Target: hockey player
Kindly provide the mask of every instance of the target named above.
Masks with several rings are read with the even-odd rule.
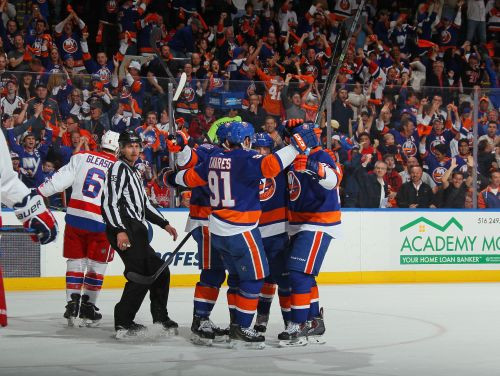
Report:
[[[41,244],[46,244],[52,241],[56,238],[58,230],[57,223],[54,217],[46,208],[42,197],[32,192],[18,179],[18,175],[13,169],[8,147],[4,135],[0,131],[0,202],[10,208],[13,208],[16,216],[23,224],[26,229],[32,230],[40,235],[31,237],[35,241],[40,241]],[[3,286],[1,268],[0,269],[0,326],[7,326],[7,314]],[[0,216],[0,228],[2,225],[1,214]]]
[[[71,198],[67,208],[63,256],[67,258],[66,287],[67,304],[64,316],[68,321],[68,326],[74,326],[77,317],[81,319],[80,326],[97,326],[102,317],[95,304],[102,285],[107,263],[113,259],[114,251],[110,246],[105,233],[105,226],[101,213],[101,202],[102,190],[108,169],[115,163],[118,146],[118,133],[110,131],[103,135],[100,152],[89,151],[77,153],[72,156],[69,163],[54,174],[52,178],[39,186],[38,191],[45,197],[49,197],[56,193],[65,191],[68,187],[72,188]]]
[[[290,320],[290,288],[288,274],[285,270],[286,258],[289,242],[289,238],[286,229],[287,185],[285,172],[281,172],[276,177],[260,179],[260,200],[262,213],[259,220],[259,229],[271,273],[266,278],[259,296],[256,321],[254,328],[257,332],[264,333],[266,332],[271,304],[278,284],[278,294],[285,327]],[[257,133],[255,138],[254,147],[259,154],[265,156],[271,154],[274,144],[273,139],[266,133]]]
[[[311,342],[322,343],[321,336],[325,332],[322,313],[319,308],[319,299],[318,290],[315,278],[319,272],[328,247],[332,238],[338,236],[340,221],[340,204],[338,188],[342,177],[341,171],[328,153],[321,148],[318,137],[316,143],[308,156],[300,155],[296,158],[287,175],[289,196],[288,210],[289,232],[291,236],[291,248],[287,264],[291,288],[291,319],[285,331],[278,335],[281,346],[301,346]],[[312,124],[304,124],[293,128],[293,132],[301,132],[312,127]]]
[[[243,122],[235,122],[230,125],[226,141],[227,151],[210,156],[206,162],[191,169],[181,171],[168,177],[168,181],[185,186],[194,187],[208,184],[210,191],[210,202],[212,210],[209,220],[212,244],[220,250],[226,267],[230,275],[238,276],[234,319],[231,323],[229,337],[236,344],[240,343],[256,348],[264,348],[265,338],[250,327],[258,304],[258,295],[261,290],[269,269],[257,224],[261,214],[259,196],[259,179],[275,177],[294,160],[299,151],[305,152],[317,139],[313,133],[305,129],[293,136],[291,145],[282,149],[276,153],[265,157],[250,150],[254,134],[253,125]]]
[[[227,331],[220,329],[210,319],[210,315],[218,297],[220,288],[226,277],[225,269],[219,251],[212,245],[208,222],[211,211],[210,200],[210,189],[205,185],[191,189],[190,210],[185,232],[191,232],[198,246],[198,258],[201,271],[199,281],[196,285],[194,295],[194,309],[191,329],[192,333],[192,342],[201,345],[211,345],[214,340],[218,341],[227,335]],[[184,132],[180,131],[177,134],[177,143],[182,149],[177,155],[177,164],[180,169],[187,169],[201,164],[213,155],[221,153],[222,149],[212,144],[203,144],[193,149],[187,146],[188,140]],[[235,279],[231,277],[227,279],[229,285],[228,296],[228,305],[234,307],[234,287],[231,282]],[[217,129],[217,137],[221,143],[225,141],[227,127],[223,125]]]

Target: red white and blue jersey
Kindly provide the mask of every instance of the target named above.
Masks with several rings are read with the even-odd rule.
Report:
[[[193,188],[191,192],[190,204],[188,222],[187,220],[185,231],[189,232],[198,227],[203,226],[208,226],[209,217],[212,210],[210,202],[210,188],[206,185]],[[211,144],[203,144],[192,150],[188,145],[177,156],[177,164],[182,169],[186,169],[205,163],[210,156],[221,153],[222,149]]]
[[[58,192],[62,192],[69,187],[72,187],[72,194],[67,209],[67,213],[65,219],[67,224],[80,229],[95,232],[101,232],[105,231],[105,225],[101,213],[101,201],[102,187],[104,183],[108,169],[112,167],[117,158],[114,155],[103,152],[81,152],[72,156],[69,163],[61,168],[53,175],[51,179],[39,186],[38,190],[43,196],[48,197]]]
[[[286,174],[285,172],[280,172],[276,177],[268,178],[262,178],[260,182],[260,191],[259,191],[262,214],[259,220],[259,228],[262,238],[265,238],[284,233],[286,233],[287,213],[287,200],[288,196]]]
[[[229,236],[249,231],[257,227],[261,212],[261,207],[259,194],[260,190],[260,180],[265,177],[275,177],[283,168],[283,163],[278,155],[262,156],[252,150],[235,149],[213,154],[203,163],[198,165],[193,169],[184,170],[177,174],[176,182],[185,186],[194,187],[208,184],[210,191],[210,201],[212,212],[209,218],[209,228],[212,233],[221,236]]]
[[[435,154],[435,147],[440,144],[444,144],[445,145],[449,148],[450,143],[453,138],[454,140],[455,134],[451,131],[447,129],[442,132],[443,133],[437,134],[433,129],[427,138],[426,141],[426,149],[430,151],[434,156]]]
[[[305,171],[296,171],[292,163],[290,167],[287,176],[288,190],[289,194],[288,209],[289,234],[293,235],[301,231],[317,231],[327,233],[333,237],[339,237],[339,227],[341,219],[339,189],[338,189],[342,176],[341,170],[326,151],[318,148],[311,152],[309,158],[322,164],[325,169],[327,174],[325,179],[318,180],[316,177]]]

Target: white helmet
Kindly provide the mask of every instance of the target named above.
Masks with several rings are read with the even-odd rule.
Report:
[[[111,151],[114,153],[117,153],[119,149],[119,144],[118,140],[119,138],[119,133],[112,131],[108,131],[102,136],[101,143],[101,148],[104,149]]]

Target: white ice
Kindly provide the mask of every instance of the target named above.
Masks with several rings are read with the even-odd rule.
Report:
[[[180,335],[176,337],[158,336],[150,339],[121,342],[113,339],[113,307],[120,295],[121,290],[106,290],[101,293],[98,304],[104,317],[100,328],[67,328],[62,317],[65,303],[64,291],[12,292],[7,294],[9,313],[9,326],[0,330],[0,375],[34,375],[38,376],[53,375],[200,375],[234,376],[245,375],[296,375],[443,376],[479,376],[500,375],[500,284],[416,284],[412,285],[350,285],[320,286],[320,300],[325,312],[327,344],[285,349],[275,347],[277,333],[283,329],[276,298],[273,303],[270,327],[267,334],[267,348],[263,350],[237,350],[218,347],[211,348],[194,346],[188,341],[192,314],[192,288],[171,288],[169,303],[169,315],[181,325]],[[213,313],[214,322],[227,326],[228,318],[224,290]],[[147,297],[136,321],[151,326]]]

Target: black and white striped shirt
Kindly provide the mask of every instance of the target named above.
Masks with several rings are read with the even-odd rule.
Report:
[[[169,224],[151,203],[146,194],[141,177],[135,167],[130,167],[125,161],[119,160],[108,171],[102,197],[102,215],[106,225],[111,227],[117,232],[127,229],[123,223],[123,218],[129,218],[138,220],[147,226],[146,220],[163,228]]]

